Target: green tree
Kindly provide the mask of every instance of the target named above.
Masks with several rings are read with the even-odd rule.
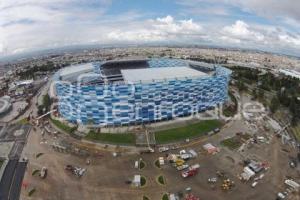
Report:
[[[44,108],[41,104],[40,106],[39,104],[37,114],[39,115],[43,115],[44,114],[43,109]]]
[[[291,124],[291,126],[294,126],[292,127],[297,126],[298,122],[298,118],[294,115],[292,115]]]
[[[258,98],[263,99],[264,97],[264,90],[260,89],[259,88],[258,94]]]
[[[256,99],[257,99],[258,95],[257,93],[257,89],[253,89],[252,94],[253,98]]]
[[[239,91],[241,92],[246,90],[247,88],[244,83],[243,81],[239,80],[238,79],[237,86]]]
[[[280,106],[280,102],[276,96],[274,96],[271,101],[270,107],[270,111],[273,113],[275,113],[279,107]]]
[[[291,98],[289,104],[289,109],[292,114],[295,115],[297,114],[297,107],[296,103],[295,98]]]
[[[49,95],[47,94],[43,96],[43,106],[46,110],[47,111],[51,110],[50,109],[51,103],[51,99]]]

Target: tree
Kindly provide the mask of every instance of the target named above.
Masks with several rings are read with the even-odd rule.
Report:
[[[238,79],[237,86],[239,91],[241,92],[246,90],[247,88],[244,83],[243,81],[239,80]]]
[[[258,95],[257,94],[257,89],[253,89],[252,94],[253,98],[256,99],[257,99]]]
[[[291,124],[291,126],[294,126],[292,127],[297,126],[298,122],[298,120],[296,116],[294,115],[292,115]]]
[[[43,106],[46,110],[47,111],[51,110],[50,109],[51,103],[51,99],[49,95],[47,94],[43,96]]]
[[[39,104],[37,114],[39,115],[43,115],[44,114],[43,109],[44,108],[41,104],[40,106]]]
[[[289,105],[289,109],[292,114],[295,115],[297,114],[297,107],[296,103],[295,98],[291,98]]]
[[[265,98],[264,97],[264,90],[260,89],[259,89],[258,93],[258,97],[261,99]]]
[[[280,102],[278,98],[275,96],[274,96],[271,101],[270,107],[270,111],[273,113],[275,113],[279,107],[280,106]]]

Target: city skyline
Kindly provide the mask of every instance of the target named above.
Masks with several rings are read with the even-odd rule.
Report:
[[[300,45],[300,34],[298,30],[300,26],[300,15],[297,11],[300,7],[300,3],[291,0],[283,2],[276,0],[269,0],[262,2],[255,0],[238,1],[234,0],[181,0],[173,1],[167,0],[142,2],[138,1],[96,0],[85,2],[81,0],[44,0],[40,1],[32,0],[21,1],[17,0],[5,0],[0,3],[0,57],[40,50],[75,45],[143,45],[159,44],[166,45],[213,45],[223,47],[232,47],[254,49],[295,55],[299,55]]]

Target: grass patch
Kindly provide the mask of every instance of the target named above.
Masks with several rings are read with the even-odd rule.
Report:
[[[300,141],[300,124],[298,124],[298,125],[292,128],[291,128],[293,133],[294,133],[295,136],[299,143]]]
[[[221,141],[221,145],[222,145],[229,148],[229,149],[234,150],[240,147],[243,143],[244,142],[250,138],[250,135],[246,134],[239,134],[241,135],[237,135],[233,137],[225,139],[226,140]]]
[[[144,161],[141,160],[139,163],[139,168],[140,170],[144,169],[146,165]]]
[[[40,158],[39,157],[45,154],[43,153],[38,153],[36,156],[36,158]]]
[[[160,175],[157,179],[158,183],[162,184],[160,185],[165,185],[166,184],[164,176]]]
[[[161,168],[159,161],[160,160],[156,160],[154,164],[155,164],[156,167]]]
[[[150,200],[150,198],[146,196],[143,196],[143,200]]]
[[[97,133],[93,131],[90,131],[86,137],[84,138],[90,140],[103,142],[107,143],[118,144],[134,144],[135,142],[135,135],[130,133],[117,134],[105,133]]]
[[[142,176],[141,177],[141,187],[145,186],[146,184],[146,178]]]
[[[20,120],[16,123],[18,124],[25,125],[29,124],[28,120],[26,119],[28,118],[24,118]]]
[[[71,134],[78,128],[76,127],[71,127],[65,124],[58,120],[50,118],[51,122],[57,127],[62,130],[70,134]]]
[[[40,173],[40,170],[37,169],[32,172],[32,176],[34,176],[38,173]]]
[[[168,194],[164,194],[162,197],[162,200],[169,200]]]
[[[226,139],[222,141],[221,142],[222,145],[229,148],[229,149],[233,150],[239,148],[241,145],[241,143],[237,140],[234,138],[229,138],[227,139]]]
[[[207,121],[203,121],[193,124],[177,128],[160,131],[156,132],[155,135],[156,141],[161,144],[162,143],[175,142],[173,141],[183,140],[187,138],[191,138],[204,135],[210,131],[214,130],[216,128],[220,128],[222,124],[220,121],[216,120],[205,120]]]
[[[34,188],[30,190],[28,194],[29,198],[30,197],[36,192],[36,189]]]

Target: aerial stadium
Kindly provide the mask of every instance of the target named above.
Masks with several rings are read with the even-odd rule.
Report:
[[[138,59],[128,59],[104,61],[103,62],[82,64],[64,68],[57,72],[54,77],[55,85],[55,94],[58,100],[58,111],[61,116],[70,122],[87,125],[90,124],[100,126],[111,126],[134,125],[170,120],[174,118],[188,116],[211,109],[227,101],[228,95],[228,85],[230,78],[231,71],[218,65],[214,65],[200,62],[186,60],[161,58],[149,59],[140,58]]]

